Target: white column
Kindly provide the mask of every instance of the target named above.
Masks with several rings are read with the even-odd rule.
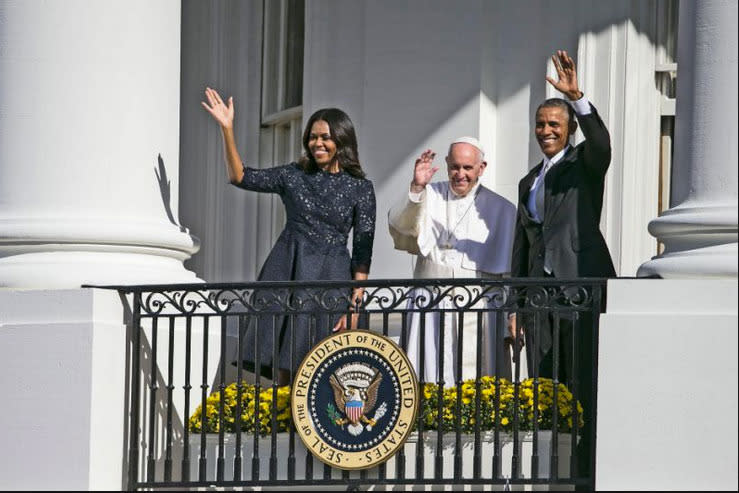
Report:
[[[82,284],[130,284],[198,281],[194,274],[184,268],[182,262],[198,250],[198,241],[178,224],[177,214],[179,154],[180,4],[179,0],[114,0],[94,3],[86,0],[29,1],[0,3],[0,212],[0,287],[45,288],[78,287]]]
[[[641,266],[638,276],[657,275],[664,278],[737,278],[737,153],[736,118],[738,110],[737,87],[737,2],[732,0],[680,2],[678,41],[678,72],[672,202],[676,205],[651,222],[648,231],[666,245],[664,253]]]

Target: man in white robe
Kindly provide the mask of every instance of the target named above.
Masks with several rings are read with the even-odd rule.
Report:
[[[421,279],[456,278],[498,278],[509,273],[516,208],[510,201],[480,185],[479,180],[487,165],[481,145],[473,137],[461,137],[450,144],[446,161],[449,180],[431,183],[431,178],[439,168],[432,166],[435,153],[428,149],[416,160],[413,177],[407,197],[389,211],[389,228],[396,248],[416,255],[414,278]],[[440,344],[441,318],[438,313],[427,313],[423,331],[420,312],[414,311],[410,316],[407,352],[416,369],[419,378],[426,382],[444,381],[445,386],[454,386],[460,376],[457,371],[461,354],[461,380],[475,378],[478,344],[481,351],[481,375],[497,375],[511,379],[510,357],[504,339],[508,333],[503,322],[496,328],[496,312],[485,312],[482,317],[482,342],[477,341],[478,316],[476,312],[464,312],[461,331],[458,316],[453,309],[452,295],[468,296],[464,289],[457,289],[445,296],[441,304],[435,307],[449,309],[443,321],[443,344]],[[416,290],[409,304],[423,305],[424,290]],[[443,352],[443,373],[439,365],[439,352]],[[496,370],[496,358],[503,360]],[[461,336],[461,350],[457,347]],[[486,308],[482,303],[475,308]],[[497,332],[497,345],[494,340]]]

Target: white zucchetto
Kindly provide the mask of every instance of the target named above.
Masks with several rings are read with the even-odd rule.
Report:
[[[464,136],[457,138],[450,143],[449,147],[451,150],[451,146],[458,143],[465,143],[469,144],[473,146],[479,150],[481,154],[481,158],[484,159],[485,152],[479,140],[473,137],[469,136]]]

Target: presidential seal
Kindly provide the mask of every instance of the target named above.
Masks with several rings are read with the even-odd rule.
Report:
[[[412,367],[404,352],[389,338],[364,330],[343,331],[323,339],[306,356],[298,369],[293,383],[291,399],[292,413],[296,429],[306,448],[322,461],[334,467],[349,470],[363,469],[375,466],[387,460],[403,445],[413,426],[418,406],[417,380]]]

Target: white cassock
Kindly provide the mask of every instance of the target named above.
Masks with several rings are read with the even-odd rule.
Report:
[[[430,183],[419,195],[409,192],[407,198],[389,211],[389,225],[396,249],[404,250],[417,255],[414,271],[414,279],[461,278],[497,278],[509,273],[516,209],[512,203],[478,183],[465,197],[459,197],[449,188],[449,181]],[[419,378],[426,382],[438,382],[442,376],[446,387],[457,383],[458,341],[462,335],[461,367],[463,380],[475,378],[476,374],[478,316],[476,312],[465,312],[460,335],[459,319],[449,295],[436,308],[449,309],[444,319],[443,348],[440,352],[441,317],[439,313],[425,313],[424,338],[421,342],[421,314],[417,311],[410,313],[407,352]],[[505,327],[497,329],[498,344],[493,344],[495,329],[495,312],[486,312],[483,316],[481,375],[491,375],[495,373],[497,355],[503,355]],[[499,376],[510,378],[510,357],[504,359]],[[410,296],[409,309],[417,296],[424,296],[424,290],[419,289]],[[439,352],[444,353],[443,376],[440,375]],[[423,374],[420,365],[421,345],[423,345]]]

